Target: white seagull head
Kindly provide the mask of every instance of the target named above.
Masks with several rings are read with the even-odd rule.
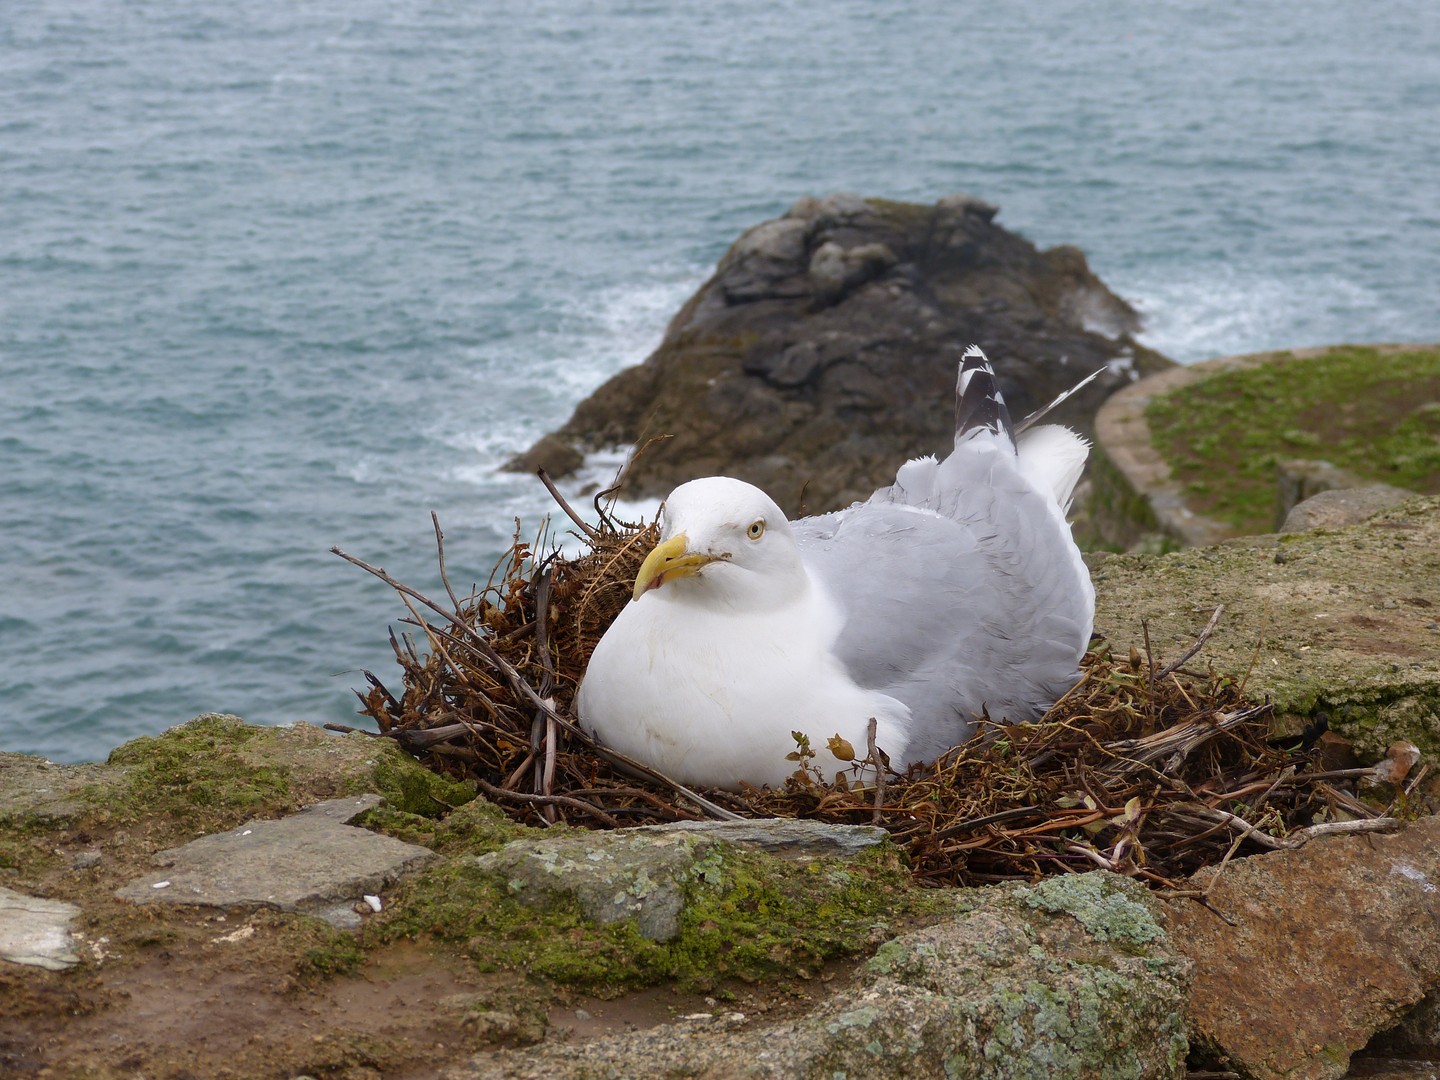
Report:
[[[701,602],[712,607],[727,607],[739,610],[764,610],[792,602],[808,590],[809,581],[786,516],[767,494],[752,485],[729,477],[706,477],[679,486],[665,502],[660,542],[645,560],[637,576],[633,596],[635,601]]]

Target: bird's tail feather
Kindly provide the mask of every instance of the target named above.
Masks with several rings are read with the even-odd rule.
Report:
[[[1090,446],[1089,442],[1073,431],[1060,425],[1043,425],[1025,430],[1016,441],[1021,473],[1038,489],[1051,495],[1062,511],[1068,513],[1074,489],[1084,469]]]
[[[1010,416],[989,361],[979,346],[972,344],[963,355],[959,370],[956,391],[956,444],[973,432],[982,429],[1007,436],[1013,444],[1014,431]]]
[[[1074,489],[1084,469],[1090,445],[1085,439],[1064,427],[1056,425],[1034,426],[1036,421],[1092,381],[1101,371],[1096,372],[1027,418],[1018,426],[1013,424],[990,362],[978,345],[970,345],[962,359],[957,380],[956,415],[956,444],[982,430],[1004,436],[1015,447],[1021,472],[1037,489],[1051,496],[1062,512],[1068,512]]]
[[[1101,367],[1072,387],[1064,391],[1050,402],[1028,415],[1015,426],[1016,435],[1021,434],[1039,423],[1043,418],[1069,398],[1084,388],[1105,371],[1106,367]]]

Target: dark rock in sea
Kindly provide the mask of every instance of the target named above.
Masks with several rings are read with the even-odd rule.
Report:
[[[821,512],[867,496],[911,456],[948,451],[953,430],[953,388],[959,356],[973,342],[986,349],[1017,419],[1101,367],[1107,372],[1055,414],[1057,419],[1088,432],[1098,406],[1110,393],[1138,376],[1171,366],[1171,361],[1134,343],[1138,315],[1091,272],[1081,251],[1065,245],[1045,251],[992,222],[998,208],[968,195],[949,196],[930,206],[834,195],[797,201],[784,217],[754,226],[733,243],[711,278],[672,320],[661,346],[641,365],[622,371],[580,404],[569,422],[510,463],[513,469],[545,468],[559,476],[575,470],[585,453],[671,436],[640,455],[627,474],[627,495],[656,496],[693,477],[724,472],[764,487],[789,512]]]

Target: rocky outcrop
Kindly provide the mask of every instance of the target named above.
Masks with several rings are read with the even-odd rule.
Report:
[[[531,1050],[485,1054],[445,1073],[447,1080],[484,1080],[605,1076],[892,1077],[1054,1078],[1065,1077],[1183,1077],[1187,1045],[1183,1014],[1190,965],[1176,956],[1162,928],[1155,901],[1134,882],[1107,873],[1044,880],[1034,887],[1009,886],[963,894],[951,919],[882,944],[849,987],[839,990],[799,1019],[738,1030],[711,1014],[577,1045],[549,1043]]]
[[[799,200],[784,217],[757,225],[734,242],[711,278],[673,319],[659,348],[641,365],[621,372],[584,401],[565,425],[513,462],[512,467],[568,473],[590,452],[670,436],[633,461],[626,483],[632,495],[661,496],[680,481],[715,473],[734,475],[765,488],[787,512],[821,512],[867,496],[909,457],[948,450],[953,433],[954,384],[959,356],[973,342],[987,349],[1013,413],[1021,417],[1100,367],[1107,372],[1056,415],[1086,432],[1101,401],[1134,377],[1171,366],[1169,361],[1134,344],[1138,316],[1091,272],[1081,251],[1063,246],[1044,251],[993,222],[998,208],[968,196],[951,196],[930,207],[836,195]]]

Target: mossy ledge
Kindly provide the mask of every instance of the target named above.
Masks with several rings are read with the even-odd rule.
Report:
[[[234,715],[206,714],[157,736],[140,738],[115,749],[104,766],[46,766],[34,759],[11,758],[43,769],[46,795],[0,803],[0,822],[9,830],[0,853],[6,884],[37,887],[64,868],[50,851],[56,826],[94,838],[113,831],[145,837],[138,856],[198,835],[231,829],[249,819],[281,816],[323,799],[375,791],[387,800],[356,823],[435,850],[441,857],[397,886],[382,914],[369,919],[355,943],[337,951],[327,944],[305,965],[312,974],[352,969],[363,952],[404,939],[459,951],[483,971],[511,971],[602,995],[673,980],[700,989],[733,977],[749,981],[772,977],[809,980],[831,959],[865,954],[895,932],[936,917],[944,906],[939,893],[914,887],[901,857],[891,845],[851,858],[817,858],[798,863],[720,843],[688,873],[679,937],[663,944],[646,939],[629,923],[598,927],[564,896],[539,906],[519,903],[503,877],[480,869],[475,858],[522,837],[584,830],[536,830],[515,824],[468,786],[440,777],[408,757],[391,740],[329,734],[309,725],[274,728],[249,725]],[[57,822],[48,793],[63,776],[77,780],[76,795]]]
[[[814,978],[827,961],[864,954],[901,928],[938,915],[945,907],[940,893],[914,888],[893,847],[849,859],[817,858],[802,865],[721,843],[687,872],[677,937],[664,943],[648,939],[630,919],[604,927],[587,918],[572,895],[553,894],[540,903],[522,902],[505,876],[484,869],[461,853],[409,880],[396,896],[391,912],[368,923],[362,939],[368,943],[430,938],[462,949],[482,970],[518,970],[600,996],[674,980],[685,987],[710,993],[726,979]],[[476,850],[492,849],[492,837],[487,834]]]
[[[1155,447],[1164,456],[1193,511],[1220,521],[1239,534],[1269,531],[1275,525],[1278,467],[1287,459],[1321,460],[1371,482],[1382,482],[1428,495],[1440,491],[1440,348],[1344,345],[1322,350],[1266,354],[1246,363],[1197,368],[1202,378],[1148,403],[1147,414]]]
[[[0,883],[22,892],[64,900],[78,906],[82,963],[73,972],[0,980],[2,1011],[49,1025],[63,1042],[76,1019],[92,1014],[118,1029],[137,1022],[117,987],[154,968],[239,987],[258,976],[268,989],[249,1008],[270,1009],[267,1034],[223,1056],[242,1075],[344,1075],[341,1066],[386,1070],[541,1039],[556,1005],[582,992],[607,1001],[647,986],[752,1011],[757,1000],[778,1011],[727,1038],[694,1038],[667,1021],[641,1035],[678,1036],[682,1052],[758,1054],[769,1048],[877,1076],[903,1075],[910,1056],[948,1053],[961,1073],[980,1076],[1090,1075],[1103,1060],[1125,1066],[1117,1075],[1171,1076],[1183,1058],[1183,968],[1154,936],[1153,900],[1135,883],[1087,874],[1030,889],[941,890],[917,887],[900,853],[884,839],[857,854],[787,859],[714,838],[695,845],[683,876],[677,933],[663,942],[643,935],[633,921],[597,925],[571,896],[521,897],[508,874],[487,868],[479,858],[515,845],[566,840],[581,849],[607,834],[521,827],[464,787],[433,776],[384,739],[329,734],[312,727],[255,728],[232,716],[207,715],[160,735],[125,744],[102,766],[56,766],[14,754],[0,760],[0,821],[8,830]],[[433,849],[439,857],[383,891],[383,907],[348,934],[310,916],[250,905],[235,910],[118,902],[117,886],[153,872],[157,850],[249,821],[288,815],[301,806],[362,791],[381,792],[389,801],[354,822]],[[452,1049],[417,1048],[412,1036],[332,1032],[317,1044],[314,1029],[281,1019],[298,1001],[392,978],[397,957],[419,957],[428,972],[451,971],[467,993],[409,1003],[411,1030],[441,1024]],[[211,1075],[217,1063],[194,1048],[148,1049],[136,1061]],[[550,1039],[523,1060],[550,1075],[582,1075],[588,1065],[544,1063],[560,1043]],[[67,1060],[83,1072],[96,1061],[77,1041]],[[976,1037],[961,1050],[953,1037],[955,1023]]]
[[[82,797],[101,814],[120,820],[181,814],[196,828],[211,832],[252,816],[273,816],[325,798],[372,792],[382,795],[391,808],[431,818],[474,797],[473,786],[449,780],[420,766],[390,741],[355,735],[344,737],[364,746],[364,754],[346,754],[336,736],[306,724],[275,728],[252,726],[232,714],[206,714],[157,736],[138,738],[115,749],[106,761],[120,772],[82,792]]]

